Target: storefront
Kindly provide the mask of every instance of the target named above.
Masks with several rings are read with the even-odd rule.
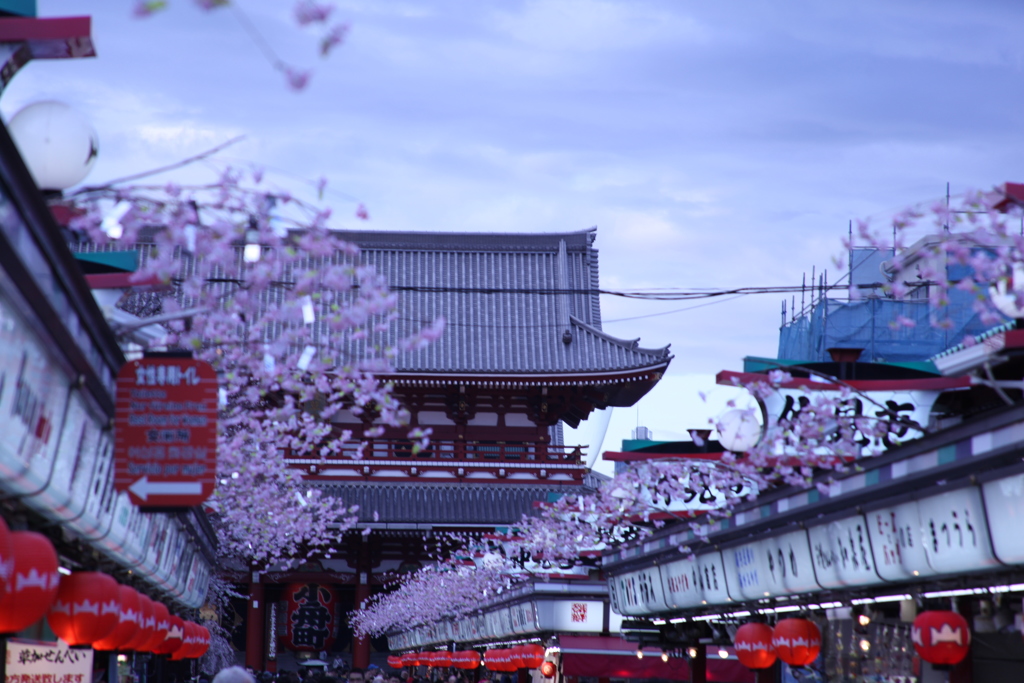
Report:
[[[126,493],[116,493],[113,478],[114,379],[124,360],[117,342],[103,318],[39,190],[35,186],[6,130],[0,125],[0,417],[0,516],[12,531],[34,531],[43,534],[56,551],[59,573],[66,576],[78,571],[100,571],[168,605],[173,612],[185,613],[203,605],[215,560],[214,534],[202,510],[144,511],[131,504]],[[20,636],[38,640],[55,640],[44,618],[19,631]],[[105,668],[106,657],[97,659],[96,667]],[[40,579],[56,586],[57,577]]]
[[[819,478],[820,486],[801,490],[783,489],[766,492],[709,527],[708,542],[701,542],[690,529],[668,528],[638,544],[604,557],[613,609],[627,618],[623,628],[644,634],[649,642],[683,645],[707,641],[731,645],[737,626],[756,619],[772,623],[790,616],[807,617],[821,629],[821,656],[814,666],[827,681],[870,674],[884,680],[944,680],[915,654],[914,643],[922,639],[911,624],[923,610],[958,611],[970,625],[975,646],[972,656],[956,667],[953,680],[1007,680],[1024,675],[1019,660],[1024,650],[1019,631],[1024,590],[1024,462],[1024,406],[1015,403],[978,415],[872,458],[863,458],[847,474]],[[682,556],[679,547],[693,548],[694,557]]]
[[[477,652],[479,664],[468,671],[473,680],[518,673],[520,680],[573,682],[592,679],[601,681],[692,680],[689,663],[692,654],[678,648],[640,647],[621,638],[622,616],[610,609],[606,585],[591,582],[533,581],[510,591],[471,614],[389,635],[388,640],[392,651],[406,654],[405,663],[420,661],[420,666],[434,666],[432,652],[447,651],[458,657],[460,652]],[[709,681],[728,683],[753,683],[753,675],[739,664],[731,650],[718,654],[719,648],[714,647],[707,668]],[[531,663],[526,660],[505,667],[513,649],[527,645],[535,647],[541,656]]]

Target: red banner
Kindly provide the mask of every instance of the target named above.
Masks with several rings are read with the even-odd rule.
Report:
[[[218,383],[215,370],[207,363],[189,357],[148,357],[126,363],[118,374],[115,416],[115,486],[118,491],[128,491],[133,503],[143,507],[183,507],[199,505],[211,495],[215,484],[218,395]]]

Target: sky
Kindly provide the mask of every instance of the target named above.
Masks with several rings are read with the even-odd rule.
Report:
[[[88,184],[179,161],[241,134],[246,138],[209,162],[179,172],[187,179],[208,175],[230,163],[266,168],[268,181],[307,195],[322,176],[338,227],[390,230],[558,232],[597,227],[602,287],[609,290],[795,285],[813,268],[837,280],[848,221],[869,217],[879,225],[900,208],[944,197],[948,181],[954,195],[1024,177],[1024,41],[1024,2],[991,0],[865,0],[855,3],[749,0],[714,3],[679,0],[419,0],[338,0],[334,17],[351,25],[346,42],[324,61],[317,56],[316,34],[296,26],[289,1],[234,0],[238,8],[203,12],[190,0],[171,0],[166,11],[137,20],[128,0],[90,4],[97,59],[32,62],[17,75],[0,99],[4,120],[30,101],[59,98],[86,114],[100,134],[100,154]],[[694,302],[647,302],[604,296],[605,331],[652,348],[670,344],[675,357],[666,383],[639,406],[640,418],[661,438],[707,422],[692,388],[721,369],[740,369],[746,355],[776,355],[781,299],[777,294]],[[292,92],[245,27],[247,21],[283,61],[314,71],[305,91]],[[628,408],[612,418],[606,448],[628,434],[638,411]],[[38,0],[40,17],[82,14],[81,2]],[[354,217],[359,202],[370,211],[368,224]]]

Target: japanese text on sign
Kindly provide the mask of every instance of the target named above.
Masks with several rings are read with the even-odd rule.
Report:
[[[185,506],[200,504],[212,493],[215,473],[217,418],[217,379],[213,368],[205,362],[183,357],[147,357],[124,365],[117,379],[117,403],[115,421],[115,487],[120,491],[129,491],[134,503],[140,505]]]
[[[9,639],[7,643],[6,656],[6,683],[89,683],[92,679],[93,651],[89,649],[72,649],[64,644],[13,639]]]

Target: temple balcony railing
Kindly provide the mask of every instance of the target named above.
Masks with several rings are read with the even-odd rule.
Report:
[[[343,462],[349,460],[393,460],[408,463],[435,460],[446,461],[526,463],[540,464],[544,463],[582,466],[586,446],[541,444],[533,442],[469,441],[451,440],[431,440],[427,448],[416,451],[413,441],[400,439],[372,439],[367,441],[361,457],[359,457],[360,443],[354,442],[345,444],[340,454],[325,459],[293,456],[286,452],[288,460],[297,464],[328,462]]]
[[[307,477],[330,479],[354,479],[373,480],[390,472],[397,476],[431,479],[437,481],[445,479],[470,481],[485,478],[520,480],[524,477],[542,479],[581,481],[587,471],[584,459],[586,446],[569,446],[522,442],[435,440],[425,449],[414,452],[413,441],[400,439],[375,439],[367,441],[362,457],[358,458],[359,443],[346,444],[340,454],[324,458],[286,456],[291,466],[303,470]]]

